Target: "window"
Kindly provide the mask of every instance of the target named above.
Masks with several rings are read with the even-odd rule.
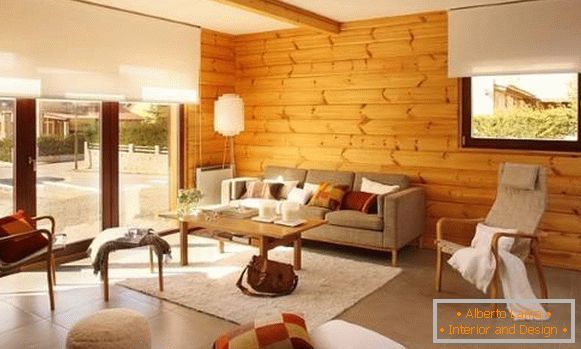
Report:
[[[14,212],[13,207],[13,164],[14,160],[13,149],[13,122],[16,108],[14,99],[0,98],[0,216],[8,215]]]
[[[100,173],[99,154],[91,151],[91,146],[98,148],[100,141],[101,103],[68,100],[41,99],[37,101],[37,124],[36,191],[37,213],[41,215],[52,215],[57,223],[57,232],[66,234],[68,243],[94,238],[101,230],[100,189]]]
[[[581,151],[581,126],[579,108],[579,90],[580,83],[579,74],[541,74],[482,76],[462,79],[461,93],[462,107],[462,146],[467,147],[570,151]]]

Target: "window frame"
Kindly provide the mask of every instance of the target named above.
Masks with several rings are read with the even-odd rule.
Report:
[[[459,78],[459,97],[460,104],[459,108],[460,118],[460,147],[468,149],[473,148],[496,149],[521,150],[553,151],[566,152],[581,152],[581,73],[577,73],[578,103],[577,121],[578,119],[577,131],[578,139],[574,141],[540,140],[516,139],[494,139],[472,138],[472,102],[471,77]]]

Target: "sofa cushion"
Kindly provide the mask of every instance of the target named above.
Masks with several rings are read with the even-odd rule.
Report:
[[[264,199],[272,199],[277,200],[284,185],[283,183],[268,183],[261,181],[251,181],[246,183],[246,192],[242,195],[241,199],[257,198]]]
[[[299,188],[293,188],[288,195],[287,200],[289,202],[297,203],[298,204],[302,205],[306,205],[310,199],[313,193],[307,190]]]
[[[347,186],[348,190],[352,190],[353,184],[354,174],[351,172],[340,171],[322,170],[309,170],[307,173],[306,179],[305,181],[309,183],[318,184],[325,182],[334,185],[343,185]]]
[[[327,208],[332,210],[336,210],[340,209],[342,202],[343,198],[348,190],[346,186],[340,185],[332,185],[328,183],[322,183],[318,189],[309,202],[307,206],[315,206]]]
[[[298,186],[299,182],[298,180],[289,180],[291,181],[276,179],[264,179],[263,182],[266,183],[278,183],[282,184],[282,186],[279,193],[279,198],[282,199],[287,199],[290,192]]]
[[[400,187],[399,190],[403,190],[409,188],[409,179],[406,175],[394,174],[379,173],[369,172],[359,172],[355,173],[354,186],[353,190],[361,191],[361,185],[363,177],[367,178],[373,181],[388,185],[397,185]]]
[[[379,231],[383,230],[383,219],[379,216],[375,214],[367,214],[359,211],[347,210],[341,210],[327,213],[326,218],[328,224],[340,226],[351,227],[363,229],[374,230]]]
[[[291,181],[295,180],[299,182],[300,188],[304,184],[307,172],[307,170],[303,169],[292,168],[276,166],[267,166],[264,173],[264,178],[267,179],[280,180],[287,181]]]
[[[377,213],[377,195],[375,194],[355,191],[351,191],[346,194],[343,199],[343,202],[341,206],[342,210],[349,210],[360,211],[364,213]]]
[[[309,219],[324,220],[327,213],[331,211],[330,209],[321,207],[311,206],[302,206],[300,209],[299,214],[301,218],[305,219]]]
[[[385,184],[371,180],[363,176],[361,184],[361,192],[371,193],[379,195],[384,195],[399,191],[400,188],[399,185],[391,185]]]

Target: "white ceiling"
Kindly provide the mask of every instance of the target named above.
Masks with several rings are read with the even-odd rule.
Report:
[[[221,4],[212,0],[88,0],[92,2],[165,18],[197,25],[209,29],[234,35],[283,29],[295,28],[295,25],[290,24],[249,12],[233,7]]]
[[[282,0],[282,1],[341,22],[374,18],[385,17],[416,13],[443,10],[460,7],[508,2],[515,0]]]
[[[294,25],[283,22],[216,2],[212,0],[89,0],[93,2],[166,18],[198,25],[205,28],[235,35],[284,29],[294,28]],[[495,3],[509,2],[514,0],[282,0],[285,2],[342,22],[348,21],[440,10],[446,10],[450,8]]]

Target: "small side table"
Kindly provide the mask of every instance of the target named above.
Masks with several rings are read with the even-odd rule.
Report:
[[[109,254],[115,251],[131,249],[144,246],[149,246],[149,269],[153,274],[154,268],[154,253],[157,254],[158,262],[158,273],[159,287],[160,291],[164,291],[163,278],[163,256],[171,254],[171,247],[160,235],[151,230],[144,235],[138,235],[126,234],[126,228],[111,228],[101,233],[106,235],[101,236],[104,242],[100,242],[94,241],[95,246],[91,245],[88,251],[89,253],[94,248],[98,249],[96,255],[91,255],[94,273],[96,274],[100,272],[103,283],[104,300],[109,301]]]
[[[109,254],[107,254],[105,262],[101,270],[101,277],[103,281],[103,288],[104,300],[109,302],[109,275],[108,271],[109,267]],[[163,272],[163,254],[157,255],[158,263],[158,277],[159,289],[162,293],[164,291]],[[153,248],[149,245],[149,255],[150,253],[149,266],[150,272],[153,273],[154,271],[154,254]],[[122,250],[140,247],[142,246],[135,246],[133,247],[121,248],[115,250]]]

